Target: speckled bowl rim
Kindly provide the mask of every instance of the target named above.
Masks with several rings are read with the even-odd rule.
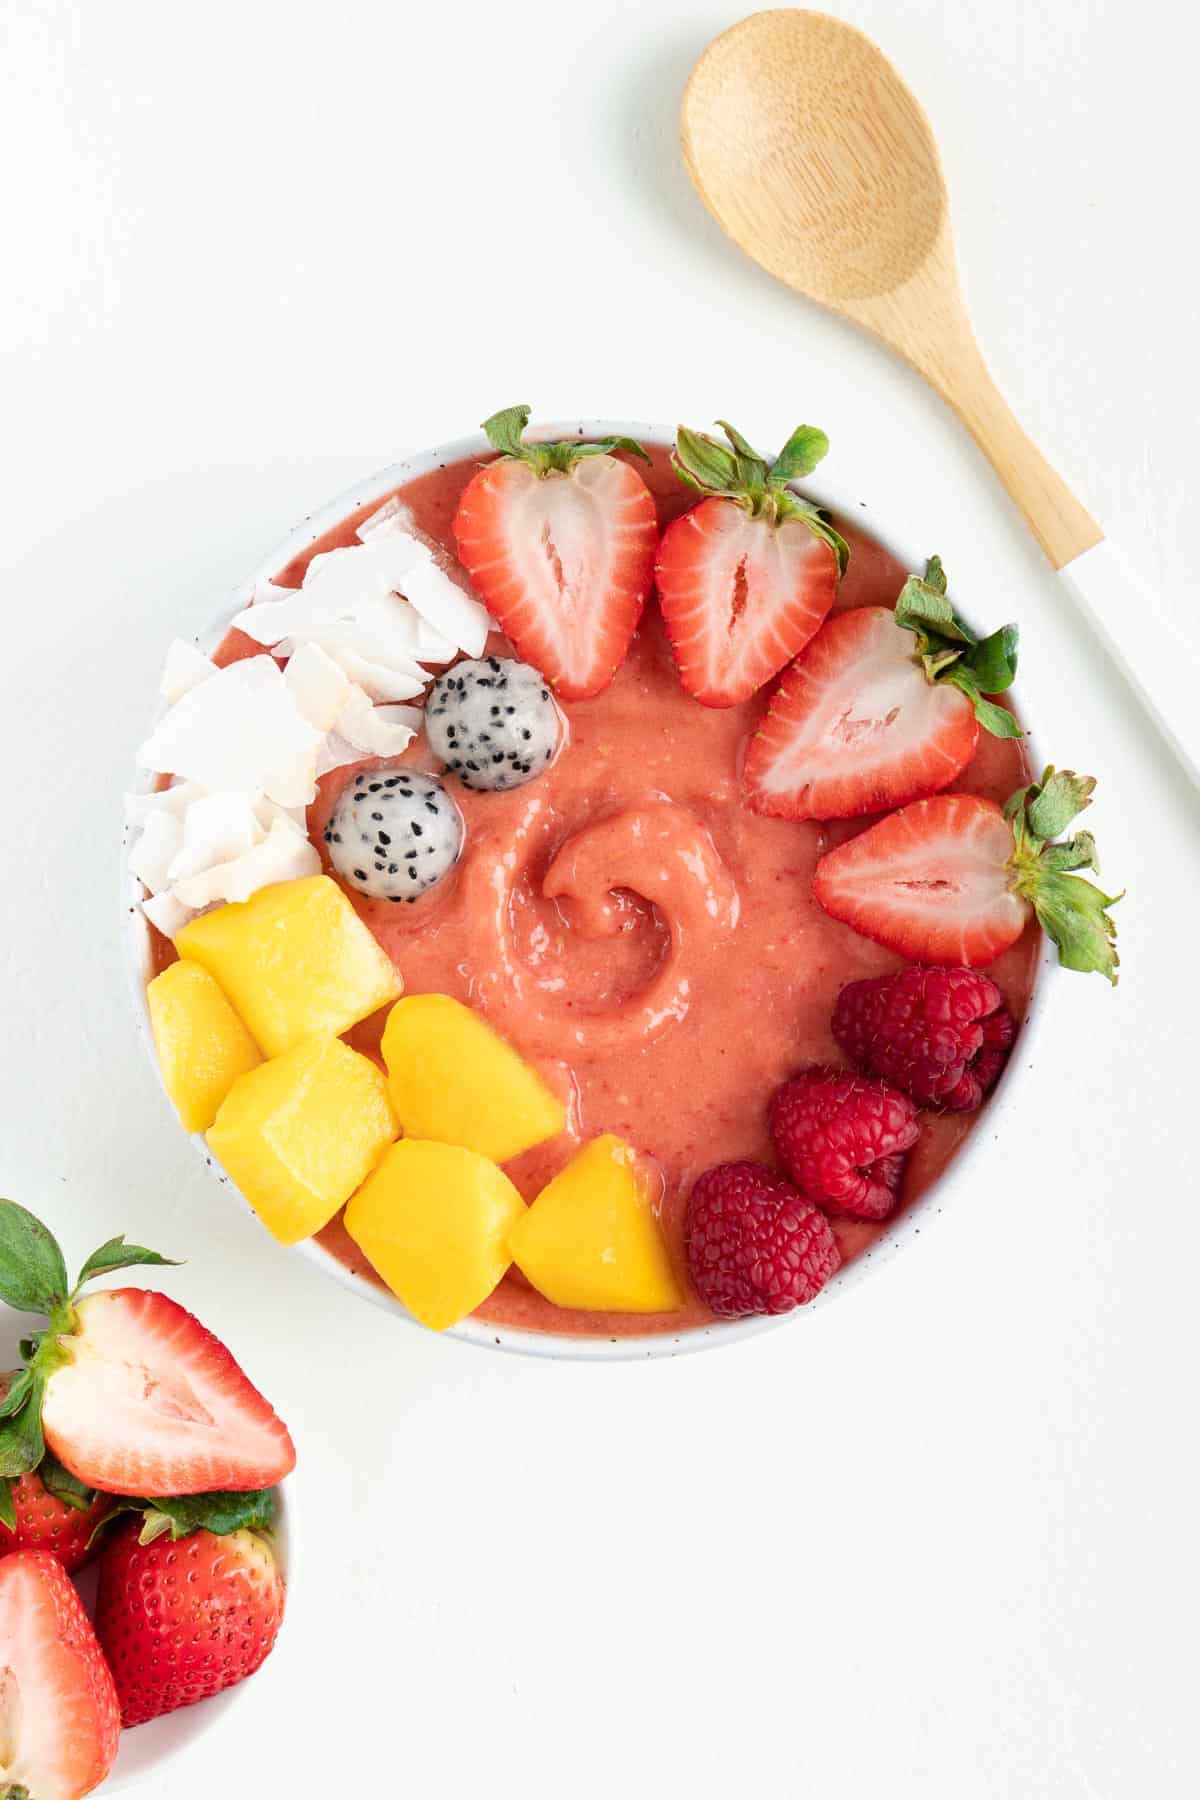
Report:
[[[1021,1055],[1012,1057],[988,1105],[988,1130],[974,1129],[947,1169],[866,1251],[839,1270],[815,1302],[791,1314],[698,1325],[675,1332],[641,1333],[617,1338],[522,1330],[470,1317],[443,1335],[463,1342],[516,1354],[579,1361],[619,1361],[667,1357],[726,1346],[817,1314],[835,1298],[907,1246],[967,1186],[986,1144],[1017,1110],[1046,1015],[1047,995],[1058,974],[1051,944],[1044,941],[1021,1039]],[[364,506],[381,503],[398,488],[443,466],[488,452],[484,434],[474,433],[411,455],[354,484],[295,527],[234,592],[197,642],[211,651],[223,637],[234,615],[250,603],[257,583],[272,578],[331,529]],[[141,1041],[158,1074],[145,994],[150,968],[150,935],[137,903],[142,889],[128,869],[129,830],[122,857],[122,902],[126,963]],[[924,555],[912,531],[881,520],[853,488],[823,480],[803,484],[807,496],[861,526],[909,569],[923,566]],[[671,428],[639,421],[573,420],[536,426],[531,436],[546,440],[627,435],[657,446],[669,446],[675,436]],[[414,1326],[418,1323],[390,1292],[352,1272],[313,1239],[292,1250],[354,1293]],[[1040,767],[1029,682],[1023,671],[1019,691],[1031,766]],[[221,1183],[233,1186],[199,1134],[191,1140]],[[139,770],[133,791],[147,791],[152,782]]]

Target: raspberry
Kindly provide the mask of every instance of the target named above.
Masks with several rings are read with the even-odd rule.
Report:
[[[1017,1030],[994,981],[971,968],[911,966],[896,975],[850,983],[840,993],[832,1019],[833,1034],[842,1051],[858,1066],[894,1084],[919,1103],[963,1112],[977,1108],[1000,1075]]]
[[[873,1222],[885,1218],[895,1205],[906,1154],[919,1136],[919,1126],[912,1100],[883,1082],[836,1070],[815,1067],[792,1079],[777,1092],[770,1104],[768,1122],[773,1143],[791,1178],[804,1196],[826,1210]]]
[[[689,1197],[686,1226],[686,1250],[691,1277],[696,1290],[715,1315],[727,1318],[756,1314],[781,1314],[813,1299],[840,1264],[840,1254],[826,1218],[779,1174],[751,1161],[714,1166],[697,1180]]]

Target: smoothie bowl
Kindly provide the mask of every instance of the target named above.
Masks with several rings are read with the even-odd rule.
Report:
[[[770,463],[739,437],[592,422],[525,435],[526,409],[513,408],[474,436],[385,470],[305,523],[237,594],[203,647],[173,645],[128,821],[129,939],[139,1011],[180,1119],[271,1230],[367,1297],[471,1342],[564,1356],[655,1355],[720,1343],[777,1320],[905,1237],[931,1192],[970,1178],[981,1107],[1011,1104],[1003,1071],[1053,961],[1116,977],[1108,899],[1077,872],[1095,864],[1087,832],[1062,840],[1094,784],[1035,765],[1008,692],[1017,668],[1014,626],[981,635],[948,597],[945,572],[878,528],[852,496],[798,491],[826,448],[823,434],[802,426]]]

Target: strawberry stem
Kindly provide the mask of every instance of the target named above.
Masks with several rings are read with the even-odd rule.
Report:
[[[500,410],[483,422],[482,427],[491,445],[504,458],[522,461],[531,467],[539,478],[552,474],[569,474],[577,462],[583,458],[623,450],[650,462],[649,454],[642,445],[630,437],[616,436],[590,442],[572,440],[553,443],[525,443],[522,439],[530,418],[530,408],[525,404]]]
[[[1067,840],[1055,841],[1091,802],[1096,779],[1047,766],[1040,781],[1014,792],[1003,810],[1013,829],[1014,853],[1009,863],[1013,889],[1032,905],[1042,927],[1057,946],[1061,966],[1079,972],[1101,972],[1115,987],[1117,979],[1116,929],[1107,911],[1124,895],[1109,896],[1074,871],[1085,869],[1100,872],[1093,834],[1083,830]]]
[[[931,685],[941,681],[957,688],[970,700],[980,724],[996,737],[1015,738],[1023,735],[1012,714],[986,697],[1007,691],[1016,677],[1018,654],[1018,627],[1008,624],[981,641],[976,639],[954,610],[947,596],[947,581],[939,556],[929,558],[924,578],[913,575],[906,580],[895,605],[895,624],[913,633],[917,641],[917,656]]]
[[[802,425],[796,428],[774,461],[769,463],[728,421],[717,420],[729,443],[680,424],[671,463],[683,483],[705,496],[731,500],[752,517],[774,527],[796,519],[834,549],[842,574],[849,559],[849,546],[829,522],[827,514],[792,491],[789,484],[811,473],[829,451],[828,439],[821,429]]]

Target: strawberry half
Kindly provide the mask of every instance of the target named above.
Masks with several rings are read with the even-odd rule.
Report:
[[[560,698],[588,699],[606,687],[625,657],[650,589],[657,532],[656,510],[650,491],[636,470],[610,453],[618,449],[650,459],[633,439],[616,437],[593,443],[523,443],[530,408],[518,405],[491,416],[482,427],[501,458],[476,473],[462,494],[453,523],[457,552],[479,595],[520,656],[541,671]]]
[[[1041,782],[1016,791],[1002,811],[994,802],[972,795],[937,796],[905,807],[819,859],[812,892],[826,913],[916,962],[985,966],[1011,946],[1034,915],[1057,946],[1063,967],[1101,973],[1116,983],[1115,929],[1106,909],[1117,901],[1070,870],[1098,869],[1094,840],[1086,830],[1063,842],[1053,842],[1090,802],[1095,780],[1047,767]]]
[[[783,676],[744,760],[744,788],[752,811],[796,820],[847,818],[885,810],[936,793],[950,784],[974,756],[980,725],[999,737],[1021,735],[1013,715],[984,697],[1007,689],[1015,677],[1017,632],[1011,625],[978,643],[954,613],[945,595],[945,578],[938,558],[930,559],[924,580],[912,576],[904,585],[895,608],[864,607],[828,620]]]
[[[114,1238],[89,1259],[71,1290],[59,1245],[39,1220],[11,1201],[0,1203],[0,1297],[21,1311],[45,1313],[49,1327],[21,1344],[27,1365],[14,1377],[0,1405],[0,1480],[8,1510],[12,1510],[11,1480],[40,1468],[47,1446],[81,1490],[160,1496],[197,1494],[214,1489],[263,1489],[279,1481],[294,1468],[295,1454],[288,1431],[221,1343],[184,1309],[163,1294],[139,1289],[113,1289],[79,1300],[80,1290],[92,1276],[128,1267],[166,1262],[159,1254]]]
[[[672,464],[683,481],[707,497],[669,525],[660,542],[655,571],[661,612],[684,689],[703,704],[722,708],[747,700],[803,648],[830,612],[849,549],[822,512],[792,492],[788,484],[812,472],[828,450],[828,439],[818,429],[800,426],[770,466],[731,425],[719,420],[730,446],[680,425]]]
[[[256,1496],[240,1514],[227,1506],[208,1509],[216,1528],[197,1527],[187,1515],[171,1517],[152,1509],[120,1529],[101,1553],[95,1629],[111,1667],[125,1727],[131,1727],[222,1691],[253,1675],[273,1649],[285,1611],[285,1581],[276,1558],[271,1530],[271,1495]],[[238,1496],[211,1496],[218,1503],[236,1501]]]
[[[116,1757],[120,1730],[119,1705],[113,1679],[75,1589],[60,1563],[48,1553],[25,1551],[0,1560],[0,1793],[35,1800],[79,1800],[105,1780]]]

